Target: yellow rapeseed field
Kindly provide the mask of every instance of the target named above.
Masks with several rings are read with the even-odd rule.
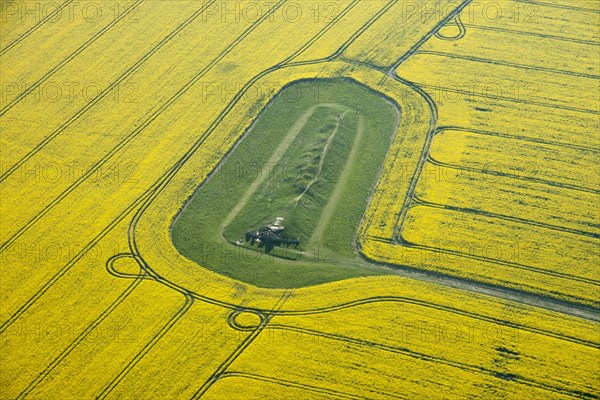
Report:
[[[0,399],[79,399],[329,399],[541,399],[596,398],[600,397],[599,246],[600,57],[599,2],[583,0],[511,1],[292,0],[266,1],[234,0],[28,1],[0,2],[0,132],[1,154],[0,255]],[[265,289],[221,275],[179,254],[171,239],[171,224],[183,206],[232,149],[273,98],[292,82],[341,77],[375,90],[400,108],[398,126],[356,234],[357,262],[387,273],[292,289]]]
[[[597,166],[599,121],[600,59],[584,55],[598,53],[598,30],[590,28],[598,14],[596,3],[584,2],[580,7],[557,4],[522,6],[520,15],[512,7],[510,15],[492,17],[485,18],[463,12],[461,18],[441,30],[395,70],[399,75],[419,84],[435,101],[439,111],[438,129],[413,198],[414,204],[395,239],[426,251],[464,256],[463,262],[451,270],[458,275],[518,286],[525,285],[538,292],[591,304],[598,305],[599,272],[596,267],[600,258],[598,243],[600,212],[598,194],[599,170]],[[448,262],[429,262],[426,268],[448,271]],[[495,10],[498,4],[490,2],[480,6]],[[494,270],[493,274],[483,273],[481,268]],[[429,229],[426,224],[434,224],[438,229]]]

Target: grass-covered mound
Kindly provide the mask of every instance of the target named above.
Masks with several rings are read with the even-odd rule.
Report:
[[[396,107],[379,94],[350,80],[336,79],[303,81],[287,86],[269,104],[233,150],[187,203],[173,223],[172,236],[174,244],[183,255],[214,271],[263,287],[297,287],[352,277],[386,273],[362,260],[354,251],[355,234],[395,130],[399,113]],[[285,227],[274,245],[264,246],[266,238],[276,236],[264,234],[266,227],[275,222],[276,218],[283,218],[280,224]],[[262,240],[248,240],[247,233],[258,231]]]

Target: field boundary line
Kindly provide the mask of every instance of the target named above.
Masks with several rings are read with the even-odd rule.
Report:
[[[126,17],[141,4],[145,0],[135,0],[134,2],[108,24],[95,34],[83,44],[51,69],[34,83],[18,95],[0,110],[0,117],[4,115],[18,103],[38,87],[81,53],[118,23]]]
[[[144,200],[142,205],[138,210],[130,223],[129,242],[132,253],[136,254],[146,271],[157,280],[168,283],[179,289],[183,289],[154,272],[144,259],[137,246],[135,232],[138,223],[145,211],[170,182],[177,173],[187,162],[235,106],[241,97],[260,79],[280,69],[298,66],[314,65],[328,62],[336,58],[346,46],[342,45],[334,54],[322,59],[294,62],[290,62],[309,47],[334,25],[329,24],[318,33],[304,45],[285,59],[273,66],[268,68],[257,74],[245,84],[224,109],[216,117],[211,124],[185,154],[160,178],[156,182],[148,198]],[[236,305],[194,293],[196,299],[235,310]],[[395,3],[391,0],[377,15],[381,15]],[[379,17],[368,20],[362,27],[373,24]],[[358,35],[353,35],[345,43],[351,43]],[[234,143],[232,148],[236,148]]]
[[[410,242],[402,239],[402,241],[394,243],[393,245],[428,250],[429,250],[435,253],[456,255],[465,258],[477,260],[512,268],[525,270],[559,278],[583,283],[596,286],[600,285],[598,281],[569,274],[562,273],[555,271],[543,269],[503,260],[499,260],[487,257],[474,255],[460,251],[447,249],[442,249],[438,247],[429,246]],[[569,295],[566,293],[560,293],[563,295]]]
[[[540,184],[555,187],[596,194],[600,194],[600,191],[595,189],[552,181],[528,176],[522,176],[515,174],[508,173],[471,167],[453,163],[442,162],[429,155],[428,160],[432,165],[448,168],[456,170],[474,172],[489,175],[498,176]]]
[[[394,5],[396,4],[396,0],[391,0],[375,14],[364,24],[344,43],[338,48],[339,49],[326,59],[332,60],[340,56],[353,44],[355,40],[359,37],[366,31],[384,14]]]
[[[187,19],[179,25],[165,37],[127,69],[116,79],[85,105],[81,108],[65,122],[63,123],[55,130],[47,136],[31,150],[0,176],[0,184],[15,172],[15,171],[63,132],[106,96],[121,83],[130,76],[143,64],[162,48],[166,44],[189,25],[210,6],[217,0],[211,0],[195,12]]]
[[[594,320],[593,316],[578,313],[579,310],[588,310],[592,309],[583,300],[571,301],[552,297],[548,297],[533,291],[520,291],[512,287],[493,285],[487,282],[475,280],[469,280],[464,278],[451,275],[442,275],[447,279],[459,284],[458,288],[469,291],[469,287],[473,285],[488,288],[492,286],[497,289],[505,292],[516,293],[539,300],[541,304],[524,301],[520,301],[518,296],[512,296],[515,298],[502,298],[506,300],[531,305],[532,307],[545,309],[549,311],[581,318]],[[146,200],[146,204],[138,211],[135,218],[139,220],[149,205],[170,181],[172,177],[165,176],[164,181],[156,184],[161,187],[157,188],[153,195]],[[222,307],[234,308],[232,304],[194,293],[198,300],[203,300],[211,304],[221,305]],[[181,166],[186,163],[189,158],[196,151],[193,147],[180,161],[181,165],[173,168],[170,174],[174,175]],[[206,134],[209,134],[218,125],[225,115],[233,105],[231,103],[225,111],[214,121],[213,125],[207,130]],[[273,71],[265,70],[247,84],[239,93],[245,92],[256,80]],[[297,65],[306,65],[318,63],[327,62],[327,59],[310,62],[291,63],[289,67]],[[133,253],[138,251],[135,241],[135,233],[131,234],[130,241]],[[418,270],[428,276],[441,274],[425,270]],[[560,305],[568,310],[573,310],[570,312],[553,306],[555,303]],[[379,68],[367,65],[370,68],[385,73]],[[205,138],[201,137],[196,146],[197,148]],[[399,77],[393,77],[397,80],[403,82]],[[143,260],[143,256],[138,252],[138,256]],[[475,292],[485,295],[485,292],[479,291]],[[137,225],[137,221],[133,221],[133,225]],[[132,233],[136,230],[132,225]],[[144,260],[146,268],[150,268]],[[165,279],[157,275],[157,279]],[[466,282],[468,282],[468,287],[464,287]],[[497,296],[490,295],[486,295],[495,298]],[[238,102],[235,98],[232,103]],[[410,82],[404,84],[410,85]]]
[[[581,39],[571,38],[566,37],[540,33],[524,31],[516,30],[505,28],[500,28],[484,25],[465,23],[465,27],[467,27],[471,29],[475,28],[476,29],[486,30],[525,36],[538,37],[546,39],[561,41],[565,41],[595,46],[600,46],[600,42],[595,42]]]
[[[505,66],[515,68],[531,70],[556,74],[562,74],[579,77],[593,79],[600,79],[600,75],[595,75],[558,69],[521,64],[492,59],[483,58],[471,56],[442,52],[443,51],[419,50],[412,54],[417,55],[429,55],[463,60],[480,63]]]
[[[25,312],[65,274],[93,247],[133,210],[141,204],[145,204],[150,196],[164,185],[164,179],[172,177],[206,139],[224,117],[225,110],[217,116],[204,136],[200,138],[192,148],[182,157],[143,193],[120,213],[97,235],[46,283],[4,323],[0,327],[0,335]],[[244,87],[236,96],[237,100],[230,105],[231,109],[239,99],[258,79],[279,68],[283,68],[288,62],[309,47],[335,24],[329,24],[297,51],[276,66],[269,68],[258,74],[249,82]],[[205,301],[210,304],[233,309],[235,305],[198,295],[196,299]],[[159,276],[146,266],[146,270],[154,279],[170,286],[176,291],[182,289]],[[130,249],[137,249],[133,235],[136,223],[135,218],[130,223]],[[298,64],[302,65],[317,63],[314,61],[307,61]],[[145,260],[137,261],[145,265]]]
[[[61,12],[64,8],[70,4],[74,0],[65,0],[62,4],[55,8],[55,10],[47,15],[28,30],[21,35],[16,38],[10,43],[6,46],[0,50],[0,56],[4,55],[8,51],[15,46],[25,39],[37,30],[43,25],[50,20],[57,14]]]
[[[277,317],[316,315],[348,309],[369,304],[382,303],[388,303],[407,304],[436,310],[472,319],[483,321],[529,332],[561,340],[596,349],[600,349],[600,342],[594,342],[530,326],[508,321],[498,318],[463,310],[453,307],[442,305],[427,301],[400,296],[390,295],[384,296],[373,296],[341,303],[332,306],[300,310],[278,311]],[[600,322],[600,314],[596,320]],[[498,298],[494,296],[487,296],[496,299]]]
[[[449,22],[455,18],[460,15],[464,8],[468,6],[473,0],[465,0],[457,7],[436,24],[428,33],[423,36],[404,54],[387,69],[387,75],[394,75],[399,66],[407,59],[413,54],[425,43],[432,37],[443,27]]]
[[[478,97],[495,100],[507,101],[516,103],[533,105],[560,110],[566,110],[588,114],[597,115],[600,110],[596,110],[574,107],[558,104],[547,103],[542,101],[536,101],[517,99],[510,97],[504,96],[486,95],[472,91],[468,91],[446,87],[439,85],[431,85],[418,82],[413,82],[417,85],[425,89],[441,90],[473,97]]]
[[[227,378],[242,378],[276,384],[282,386],[305,390],[337,398],[357,400],[364,400],[364,396],[357,396],[330,389],[302,383],[267,376],[244,372],[232,371],[225,371],[221,376],[220,380]]]
[[[147,191],[134,201],[120,213],[97,235],[70,260],[61,268],[27,301],[13,313],[11,317],[0,325],[0,336],[24,313],[40,298],[63,276],[75,265],[110,232],[150,194],[150,188]]]
[[[219,380],[231,365],[252,343],[264,330],[269,324],[272,317],[283,305],[292,294],[292,290],[286,290],[278,300],[274,307],[271,311],[266,313],[265,318],[261,320],[261,322],[237,347],[219,366],[197,391],[192,395],[191,399],[198,399],[202,397],[218,379]]]
[[[152,123],[158,117],[181,97],[199,80],[240,43],[257,27],[283,4],[286,0],[281,0],[259,19],[252,24],[239,36],[232,42],[213,60],[196,74],[170,98],[151,114],[146,120],[141,123],[98,161],[93,164],[91,168],[68,187],[57,197],[48,204],[0,246],[0,253],[4,252],[11,244],[26,232],[38,221],[43,217],[81,184],[87,180],[95,172],[127,144],[134,139]]]
[[[422,361],[444,364],[444,365],[462,370],[467,370],[473,373],[488,375],[500,379],[504,379],[501,372],[478,366],[417,352],[404,348],[397,347],[338,334],[327,333],[315,330],[279,324],[272,324],[269,329],[278,329],[291,331],[315,336],[337,341],[350,345],[354,345],[406,356]],[[598,398],[594,394],[582,392],[578,390],[571,390],[567,388],[562,388],[543,383],[517,375],[511,374],[509,380],[555,393],[559,393],[578,398],[583,395],[586,398]]]
[[[473,215],[479,215],[493,219],[500,219],[516,223],[523,224],[570,234],[588,237],[595,239],[600,239],[600,234],[556,225],[553,225],[545,223],[504,214],[500,214],[476,209],[456,206],[429,201],[421,198],[415,194],[414,200],[419,206],[441,209]]]
[[[154,336],[126,365],[103,390],[95,399],[105,399],[112,391],[139,362],[171,329],[184,316],[194,303],[194,298],[185,292],[184,297],[184,303],[182,306]]]
[[[565,9],[582,12],[600,13],[600,10],[586,8],[584,7],[576,7],[559,4],[545,2],[532,0],[513,0],[516,2],[525,4],[538,5],[546,7],[555,8]]]
[[[592,153],[600,153],[600,148],[595,148],[578,145],[574,145],[561,142],[550,141],[533,137],[519,135],[515,135],[510,133],[503,133],[472,128],[468,128],[457,126],[440,126],[436,131],[436,135],[445,131],[459,131],[476,134],[499,137],[506,139],[525,141],[534,143],[538,143],[561,148],[566,148]]]
[[[132,283],[94,320],[64,349],[46,367],[43,371],[38,374],[35,378],[19,395],[16,399],[21,399],[25,397],[39,385],[64,359],[68,357],[73,350],[108,317],[112,314],[113,311],[121,305],[146,277],[146,275],[144,271],[140,269],[139,273]]]

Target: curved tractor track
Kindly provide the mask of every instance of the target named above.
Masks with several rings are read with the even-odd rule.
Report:
[[[536,307],[594,321],[600,321],[598,310],[593,307],[563,300],[556,299],[522,290],[500,286],[424,270],[420,270],[407,266],[383,263],[373,260],[378,264],[392,269],[394,274],[445,286],[525,304]],[[334,61],[332,59],[284,64],[263,72],[245,86],[220,115],[189,152],[185,154],[157,184],[137,212],[130,225],[129,238],[132,253],[135,254],[143,269],[156,280],[169,284],[181,291],[187,291],[198,300],[202,300],[231,309],[236,309],[237,305],[229,301],[212,297],[190,289],[186,289],[162,274],[153,267],[151,261],[145,259],[143,252],[138,246],[136,235],[138,224],[145,212],[165,189],[177,174],[185,165],[208,136],[229,113],[244,93],[248,92],[251,86],[262,78],[282,69],[295,67],[325,65]],[[415,175],[414,175],[401,212],[398,217],[399,227],[414,198],[414,194],[420,172],[429,155],[429,145],[435,133],[437,125],[437,111],[434,102],[423,90],[393,74],[387,77],[412,89],[421,96],[428,105],[432,116],[428,134],[424,141],[425,145],[422,150]],[[348,66],[362,67],[384,74],[384,70],[367,64],[349,61],[345,61]],[[296,310],[291,312],[310,312],[315,310]],[[279,314],[285,315],[289,311],[281,310]],[[258,311],[273,311],[257,309]]]
[[[341,341],[352,345],[378,347],[385,351],[400,352],[404,350],[342,335],[337,335],[280,324],[270,323],[274,317],[325,313],[366,304],[388,302],[417,304],[423,306],[541,334],[584,345],[597,348],[598,344],[553,332],[427,302],[395,296],[373,296],[335,304],[324,307],[291,310],[281,309],[293,291],[284,291],[272,308],[242,307],[238,304],[204,294],[199,290],[187,289],[158,270],[163,267],[145,258],[136,236],[139,223],[145,213],[185,166],[205,141],[230,113],[238,102],[260,79],[287,68],[306,66],[324,67],[330,63],[339,63],[345,50],[357,37],[390,8],[393,2],[389,2],[329,58],[293,63],[294,58],[313,44],[329,27],[319,34],[287,59],[257,75],[241,89],[223,111],[215,119],[206,132],[202,132],[197,142],[150,188],[137,199],[64,267],[8,320],[0,329],[0,334],[32,305],[92,247],[96,244],[119,222],[134,212],[129,225],[129,241],[130,253],[117,254],[107,261],[106,266],[108,273],[118,278],[131,279],[131,284],[106,311],[46,368],[43,373],[22,393],[23,397],[32,390],[109,314],[145,279],[152,279],[182,294],[185,299],[180,309],[137,354],[104,389],[97,398],[105,398],[152,348],[179,320],[192,306],[196,300],[220,306],[233,311],[228,321],[232,328],[250,332],[238,347],[196,391],[193,398],[200,398],[219,379],[230,377],[264,380],[284,385],[297,386],[322,394],[348,398],[360,398],[349,394],[289,381],[279,381],[274,378],[227,370],[236,359],[268,325],[276,329],[301,331],[306,334]],[[405,266],[379,263],[401,276],[516,302],[594,321],[600,321],[600,314],[596,308],[567,301],[559,300],[525,291],[470,280]],[[409,88],[419,95],[429,108],[431,119],[416,169],[399,215],[395,239],[368,238],[368,240],[382,240],[392,242],[399,240],[403,221],[412,202],[420,173],[429,156],[429,147],[437,129],[437,108],[432,99],[418,86],[399,77],[395,72],[397,65],[414,53],[422,43],[437,32],[439,28],[459,15],[461,10],[471,1],[466,1],[439,24],[389,70],[349,60],[343,60],[348,68],[361,67],[376,71],[383,76]],[[235,315],[245,311],[254,312],[259,316],[260,323],[255,327],[248,328],[236,324]],[[118,271],[114,266],[114,261],[121,258],[130,258],[139,264],[140,270],[137,275]],[[542,387],[569,395],[575,394],[560,388]],[[422,359],[428,355],[412,353],[407,355]],[[492,374],[495,372],[476,369],[476,373]],[[524,381],[525,384],[536,386],[538,382]],[[473,368],[462,363],[459,368]]]
[[[321,37],[335,26],[337,22],[359,2],[354,0],[335,19],[301,47],[279,63],[255,76],[252,80],[247,83],[233,99],[223,112],[218,115],[205,133],[201,136],[193,147],[160,178],[131,203],[120,213],[80,251],[71,259],[45,284],[0,326],[0,335],[5,331],[40,299],[58,281],[113,229],[131,213],[144,207],[149,198],[161,190],[165,178],[172,177],[206,139],[241,97],[245,93],[262,77],[291,63],[298,56],[308,49]],[[394,0],[387,3],[355,32],[330,56],[322,60],[312,60],[301,64],[312,64],[324,61],[331,61],[337,58],[366,30],[394,5]],[[201,10],[205,9],[214,1],[209,1]],[[109,157],[103,157],[100,163],[106,162]],[[164,281],[170,287],[179,290],[168,282]],[[78,186],[85,178],[79,182],[75,182],[73,186]],[[57,199],[56,203],[60,202],[64,196]]]

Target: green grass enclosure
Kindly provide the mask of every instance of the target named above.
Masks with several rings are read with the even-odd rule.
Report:
[[[202,266],[224,275],[262,287],[277,288],[291,288],[311,285],[353,277],[386,274],[390,271],[367,262],[357,254],[353,246],[356,232],[396,129],[400,113],[399,108],[380,94],[351,80],[342,78],[298,81],[287,86],[270,102],[232,150],[186,203],[174,220],[171,229],[172,242],[181,254]],[[269,253],[244,241],[244,233],[274,221],[275,217],[283,217],[287,235],[301,239],[299,248],[277,247]],[[241,238],[242,245],[235,244]]]

